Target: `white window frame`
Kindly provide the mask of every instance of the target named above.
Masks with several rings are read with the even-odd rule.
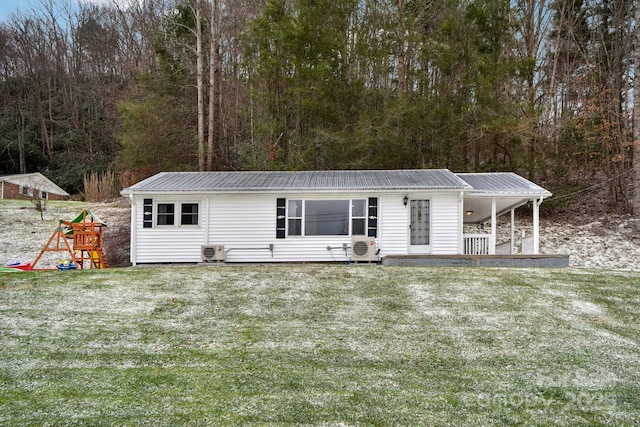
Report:
[[[187,200],[182,201],[168,200],[154,200],[153,207],[153,214],[155,218],[153,220],[153,228],[160,228],[164,229],[173,228],[199,228],[201,223],[202,217],[201,203],[199,201]],[[182,208],[183,205],[197,205],[197,224],[183,224],[182,219],[183,221],[182,214],[183,216]],[[173,214],[174,219],[173,224],[159,224],[158,222],[161,216],[169,214],[160,213],[159,205],[173,205],[174,209]]]
[[[350,217],[350,236],[368,236],[368,208],[369,210],[368,202],[368,198],[360,199],[356,198],[354,199],[350,199],[349,207],[350,211],[349,215]],[[359,220],[363,221],[364,225],[364,229],[362,234],[354,234],[354,220]],[[354,209],[354,202],[363,202],[363,211],[361,216],[355,216],[353,211]]]
[[[180,225],[182,227],[196,227],[200,225],[200,203],[188,201],[184,201],[179,203],[179,207]],[[186,215],[193,217],[193,212],[185,214],[183,211],[183,207],[186,205],[195,205],[196,209],[195,218],[196,222],[188,224],[183,223],[183,216]]]
[[[287,238],[314,237],[340,237],[363,236],[367,236],[368,230],[368,198],[364,197],[362,198],[346,198],[324,199],[312,199],[296,198],[286,199],[286,232],[285,234]],[[348,203],[348,230],[346,234],[306,234],[306,220],[307,210],[306,206],[307,202],[328,202],[331,201],[344,201]],[[299,201],[302,203],[301,210],[301,216],[290,216],[290,201]],[[353,205],[354,201],[362,201],[364,204],[364,209],[363,216],[353,217]],[[364,221],[364,234],[353,235],[353,223],[354,219]],[[290,220],[299,220],[301,225],[300,234],[290,234]]]

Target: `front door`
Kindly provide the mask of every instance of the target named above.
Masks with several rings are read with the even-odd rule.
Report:
[[[409,248],[409,253],[429,253],[431,248],[430,235],[430,200],[410,200],[410,211],[409,234],[410,235]]]

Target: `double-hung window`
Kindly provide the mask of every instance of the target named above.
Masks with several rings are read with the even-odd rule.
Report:
[[[191,202],[169,202],[165,203],[156,203],[156,220],[155,224],[158,226],[193,226],[199,224],[199,204]],[[145,227],[147,227],[147,222],[151,222],[149,216],[152,216],[151,199],[145,199]]]
[[[302,235],[303,208],[303,200],[288,200],[287,212],[288,234],[290,236],[298,236]]]
[[[367,201],[364,199],[355,199],[351,201],[351,220],[352,228],[351,235],[366,235],[367,215]]]
[[[198,225],[198,209],[199,205],[196,203],[181,203],[181,225]]]
[[[289,199],[287,205],[287,236],[332,236],[367,235],[367,199],[321,200],[311,200]]]
[[[171,226],[175,225],[175,203],[158,203],[157,208],[157,225],[161,226],[165,226],[169,225]]]

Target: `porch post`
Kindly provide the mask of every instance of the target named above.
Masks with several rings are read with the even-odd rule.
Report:
[[[540,200],[536,199],[532,200],[533,204],[533,254],[535,255],[539,254],[539,207],[542,202],[542,197]]]
[[[511,209],[511,224],[510,245],[510,254],[513,255],[515,251],[515,245],[514,241],[515,235],[515,209]]]
[[[497,229],[496,206],[496,199],[492,197],[491,214],[491,232],[489,252],[490,255],[495,255],[495,248],[496,244],[497,232],[496,227]]]
[[[461,191],[459,195],[458,224],[459,235],[458,238],[458,254],[463,255],[464,253],[464,196],[464,192]]]

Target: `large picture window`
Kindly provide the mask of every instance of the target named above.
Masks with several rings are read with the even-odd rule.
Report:
[[[287,236],[328,236],[367,235],[367,199],[323,200],[310,200],[288,199],[287,204]]]
[[[349,235],[349,200],[322,200],[320,201],[305,201],[305,236],[328,235]]]

